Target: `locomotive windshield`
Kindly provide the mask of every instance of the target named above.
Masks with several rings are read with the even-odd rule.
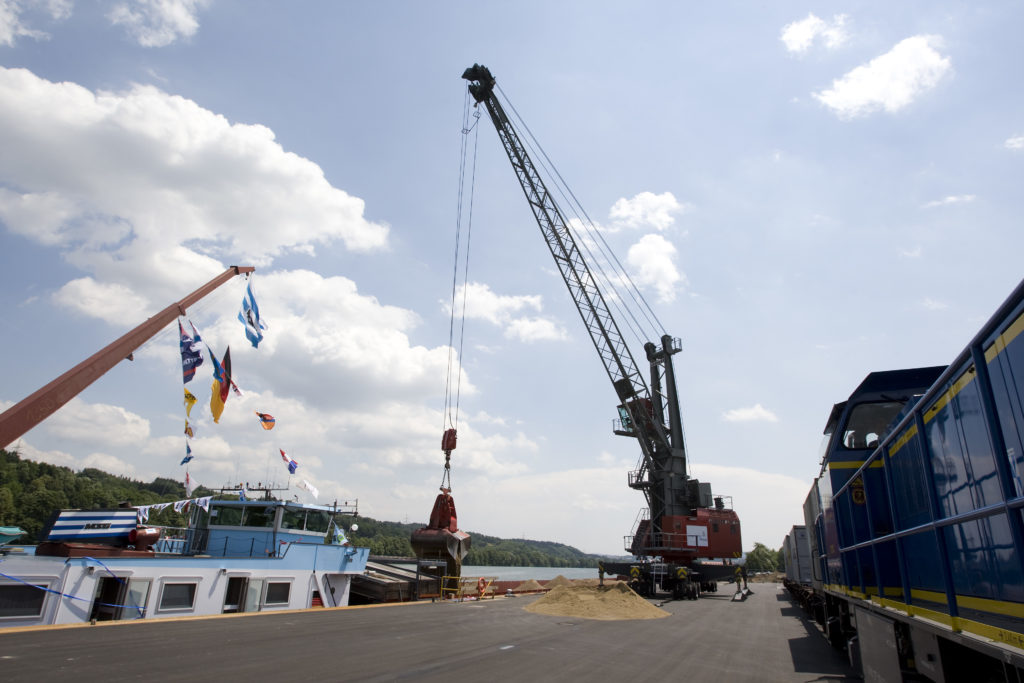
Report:
[[[903,408],[905,402],[899,401],[883,401],[881,402],[862,403],[853,407],[843,431],[842,446],[847,449],[876,448],[886,433],[886,429]]]

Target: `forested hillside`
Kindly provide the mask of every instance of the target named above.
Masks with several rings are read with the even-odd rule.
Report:
[[[183,499],[185,494],[183,484],[170,479],[159,478],[147,483],[109,474],[97,469],[87,468],[77,473],[68,468],[22,459],[16,453],[0,450],[0,526],[17,526],[29,533],[18,541],[28,543],[37,542],[39,533],[54,511],[65,508],[76,509],[113,508],[125,500],[135,506]],[[150,515],[149,523],[155,525],[184,526],[185,520],[183,516],[169,508]],[[193,492],[194,496],[210,495],[209,491],[202,489]]]
[[[471,537],[471,549],[463,563],[469,565],[508,566],[581,567],[596,567],[601,556],[585,554],[573,547],[560,543],[519,539],[506,539],[480,534],[469,530]],[[424,526],[426,522],[414,523],[381,522],[367,518],[359,518],[359,531],[355,536],[356,544],[369,546],[373,555],[411,557],[413,553],[409,540],[411,532]]]
[[[17,526],[29,533],[18,542],[33,543],[39,541],[39,534],[53,512],[59,509],[75,509],[113,508],[126,501],[136,506],[184,499],[185,493],[182,483],[166,478],[157,478],[148,483],[114,475],[90,468],[75,472],[68,468],[23,459],[16,453],[0,450],[0,526]],[[599,556],[585,554],[573,547],[552,542],[498,538],[471,532],[472,550],[463,562],[469,565],[576,567],[596,567]],[[357,521],[359,528],[352,538],[357,545],[369,546],[373,555],[411,557],[413,552],[409,542],[410,534],[426,523],[402,523],[379,521],[360,516]],[[183,516],[169,508],[150,514],[150,525],[184,526],[186,522]],[[193,492],[193,497],[209,495],[213,492],[200,488]]]

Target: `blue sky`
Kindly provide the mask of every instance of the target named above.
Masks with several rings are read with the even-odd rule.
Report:
[[[513,11],[476,2],[303,3],[209,0],[0,0],[0,299],[7,323],[0,407],[11,405],[231,264],[256,266],[255,286],[270,329],[258,350],[248,347],[235,318],[245,283],[234,281],[189,311],[218,354],[229,344],[243,398],[231,397],[219,425],[208,416],[208,365],[190,387],[199,397],[190,476],[204,485],[289,479],[276,450],[282,448],[301,465],[292,487],[303,477],[320,489],[320,502],[358,499],[361,513],[380,519],[425,521],[441,477],[444,394],[465,83],[461,71],[476,62],[486,64],[684,351],[675,357],[692,472],[735,501],[745,542],[780,546],[818,469],[818,443],[829,412],[869,371],[949,363],[1020,280],[1024,96],[1019,86],[1021,3],[884,2],[638,3],[519,2]],[[452,476],[461,526],[474,532],[566,542],[589,552],[618,554],[644,499],[625,485],[640,449],[610,431],[616,399],[537,229],[492,127],[487,120],[470,138],[478,145],[459,435]],[[184,476],[183,413],[176,328],[170,327],[15,445],[24,456],[77,468],[95,467],[141,479]],[[277,416],[273,432],[258,429],[254,409]]]

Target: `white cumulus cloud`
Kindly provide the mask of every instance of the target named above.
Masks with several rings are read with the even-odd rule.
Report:
[[[804,19],[793,22],[783,27],[780,37],[788,52],[805,53],[810,49],[816,39],[820,38],[827,48],[834,49],[844,44],[849,39],[845,27],[848,18],[844,14],[835,15],[830,23],[811,13]]]
[[[229,261],[265,266],[287,252],[313,252],[316,246],[340,241],[352,251],[365,252],[386,248],[388,227],[365,220],[363,201],[329,185],[319,165],[282,149],[266,126],[233,123],[187,99],[145,85],[121,93],[94,92],[73,83],[52,83],[26,70],[0,68],[0,185],[0,221],[10,230],[45,245],[60,248],[67,261],[92,277],[95,291],[113,282],[132,281],[138,304],[153,300],[160,306],[181,296],[181,273],[212,277]],[[109,310],[78,307],[86,313],[112,320]],[[144,305],[133,313],[137,318],[153,312]]]
[[[769,410],[765,408],[759,403],[751,407],[733,409],[723,413],[722,420],[729,422],[753,422],[757,421],[768,422],[778,422],[777,416]]]
[[[38,40],[46,40],[50,37],[48,33],[30,27],[22,16],[30,10],[38,10],[46,13],[54,20],[66,19],[70,16],[73,5],[73,0],[0,0],[0,45],[13,46],[18,37],[26,37]]]
[[[921,35],[904,39],[887,52],[856,68],[834,81],[831,88],[812,95],[836,113],[842,119],[851,119],[881,110],[895,112],[909,105],[922,94],[934,88],[952,69],[951,59],[940,54],[937,49],[941,46],[941,38],[937,36]]]
[[[502,328],[506,336],[528,342],[546,340],[558,340],[567,338],[567,333],[557,322],[538,316],[523,315],[528,311],[542,312],[542,297],[538,295],[501,295],[493,291],[486,284],[473,282],[462,286],[456,293],[456,301],[461,303],[465,297],[465,314],[467,318],[484,320]],[[446,303],[445,307],[450,313],[450,304]]]
[[[68,402],[63,408],[52,415],[47,422],[47,428],[62,438],[79,443],[111,447],[119,445],[132,445],[142,443],[150,435],[150,424],[148,420],[119,406],[95,403],[87,403],[78,397]]]
[[[89,315],[99,318],[116,325],[126,326],[138,324],[139,312],[148,310],[150,302],[146,298],[135,293],[132,287],[119,283],[100,283],[89,277],[74,279],[67,283],[54,294],[55,302],[68,309],[80,311],[88,311]]]
[[[971,203],[975,200],[976,196],[972,194],[968,194],[966,195],[958,195],[948,196],[941,199],[928,202],[922,206],[924,208],[932,208],[957,204]]]
[[[610,229],[614,231],[623,228],[637,229],[651,227],[659,231],[664,231],[675,223],[675,216],[687,210],[689,206],[679,202],[671,192],[656,194],[649,192],[641,192],[630,199],[622,198],[618,199],[609,211],[609,217],[612,222]]]
[[[1019,150],[1024,149],[1024,136],[1014,136],[1006,140],[1004,144],[1007,149],[1015,150]]]
[[[685,284],[685,277],[680,273],[675,264],[676,248],[672,243],[661,235],[652,233],[644,236],[628,249],[627,262],[634,280],[638,286],[653,289],[662,303],[674,301],[679,285]]]
[[[208,0],[133,0],[129,2],[117,2],[108,14],[109,20],[115,25],[124,26],[132,37],[143,47],[163,47],[171,44],[180,39],[192,37],[199,29],[197,13],[208,5]]]

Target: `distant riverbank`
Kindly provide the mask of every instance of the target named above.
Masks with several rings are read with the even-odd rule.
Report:
[[[531,579],[545,581],[553,579],[560,575],[568,579],[585,579],[598,578],[597,568],[525,567],[493,566],[471,566],[467,565],[462,567],[462,576],[476,576],[493,577],[501,581],[525,581]],[[408,565],[409,568],[415,571],[415,565]]]

